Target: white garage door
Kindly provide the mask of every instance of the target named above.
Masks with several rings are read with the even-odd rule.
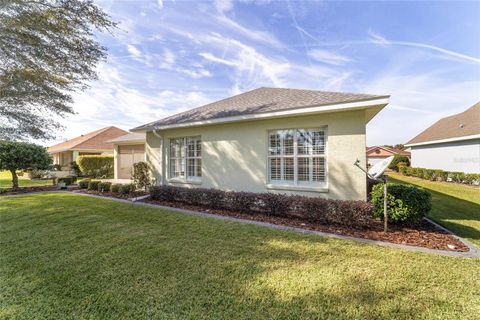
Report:
[[[127,145],[123,146],[118,146],[118,154],[119,152],[118,159],[119,162],[118,167],[118,179],[130,179],[132,175],[133,168],[133,164],[140,162],[145,160],[145,149],[144,145]]]

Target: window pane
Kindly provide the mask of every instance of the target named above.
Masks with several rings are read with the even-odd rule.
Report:
[[[201,163],[201,159],[196,159],[196,175],[197,177],[201,177],[202,175]]]
[[[195,140],[192,138],[187,138],[187,157],[195,157]]]
[[[184,153],[183,143],[184,143],[182,138],[178,139],[174,139],[170,140],[170,157],[176,157],[174,158],[181,157],[182,157]]]
[[[196,155],[197,157],[201,157],[201,139],[197,139],[196,142]]]
[[[172,177],[183,177],[184,175],[184,162],[183,158],[172,158],[170,162],[171,174]]]
[[[325,154],[325,139],[324,132],[322,131],[313,131],[312,134],[313,154]]]
[[[300,129],[299,131],[298,129],[297,149],[297,153],[300,155],[307,155],[311,154],[312,147],[312,143],[311,132],[306,130]]]
[[[273,180],[281,180],[281,159],[279,158],[271,158],[270,161],[270,179]]]
[[[294,159],[292,158],[285,158],[283,159],[284,163],[284,180],[289,180],[293,181],[294,179]]]
[[[325,158],[321,157],[323,158],[313,158],[313,181],[318,182],[324,182],[325,180]]]
[[[310,158],[306,158],[304,157],[302,158],[298,158],[298,166],[297,177],[298,181],[309,181],[310,179],[310,165],[309,167]]]
[[[187,176],[191,177],[194,176],[195,176],[196,167],[195,163],[195,159],[188,159],[187,162]]]
[[[295,131],[293,130],[284,130],[282,131],[283,143],[283,150],[282,154],[285,155],[293,155],[294,153],[294,135]]]
[[[274,132],[276,133],[271,133],[269,137],[269,151],[270,155],[279,155],[281,151],[281,145],[280,136],[279,132]]]

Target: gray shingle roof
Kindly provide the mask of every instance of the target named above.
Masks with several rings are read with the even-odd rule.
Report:
[[[261,87],[253,90],[221,100],[193,109],[150,123],[138,127],[131,130],[138,130],[155,128],[167,125],[182,124],[193,122],[243,115],[247,115],[280,111],[312,106],[330,105],[348,102],[356,102],[388,97],[376,95],[350,93],[319,91],[311,90]]]
[[[480,134],[480,101],[462,113],[443,118],[439,120],[431,126],[419,134],[408,142],[407,145],[414,144],[453,138],[458,138],[467,136]]]

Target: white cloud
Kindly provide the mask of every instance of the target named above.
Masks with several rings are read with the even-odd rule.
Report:
[[[232,10],[233,6],[233,1],[231,0],[215,0],[214,3],[214,4],[216,8],[219,12],[224,13],[229,11]]]
[[[132,44],[128,44],[127,47],[128,52],[135,58],[140,59],[142,55],[141,51],[133,45]]]
[[[175,55],[170,49],[166,48],[163,53],[162,57],[161,58],[160,67],[166,69],[171,69],[174,65],[176,60],[176,56]]]
[[[368,29],[368,35],[370,36],[369,41],[372,43],[382,45],[390,45],[390,42],[384,37],[378,33],[370,29],[369,31]]]
[[[160,9],[162,9],[164,5],[163,0],[157,0],[157,4]]]
[[[345,56],[337,54],[333,52],[325,50],[319,49],[314,49],[309,51],[308,50],[308,55],[313,59],[318,61],[321,62],[334,65],[342,65],[351,61],[351,59]]]

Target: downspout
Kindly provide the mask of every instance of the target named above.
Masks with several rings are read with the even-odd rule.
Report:
[[[160,164],[160,171],[161,176],[160,185],[164,185],[165,179],[165,167],[163,153],[163,137],[157,133],[157,129],[153,129],[152,131],[155,137],[156,137],[160,140],[159,157],[161,163]]]

